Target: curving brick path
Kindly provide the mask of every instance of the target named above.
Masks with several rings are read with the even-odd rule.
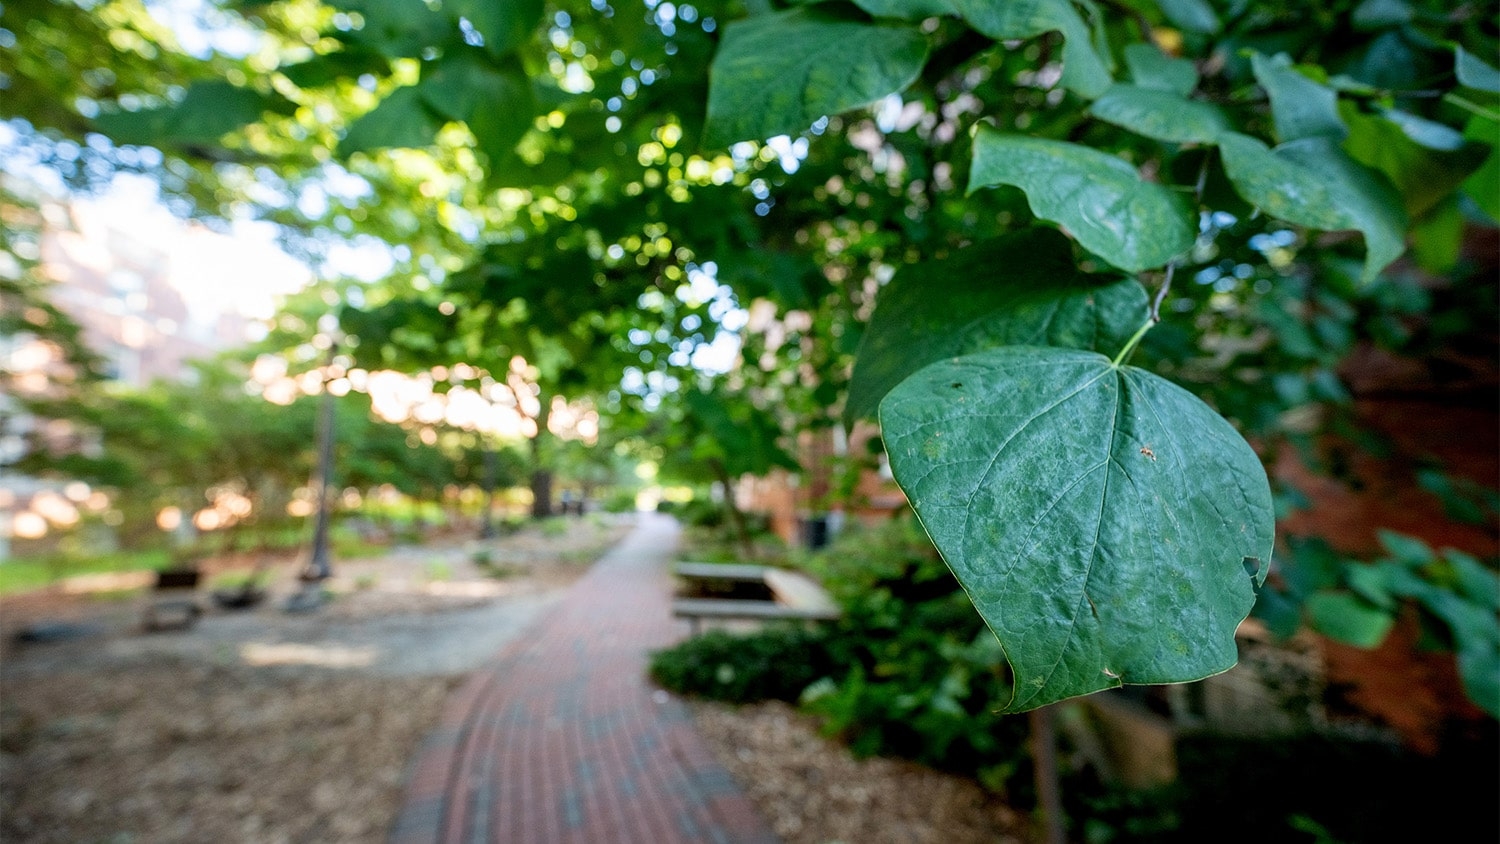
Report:
[[[670,619],[670,578],[666,564],[679,536],[674,520],[643,513],[636,529],[570,589],[557,607],[465,683],[448,702],[440,726],[428,735],[408,770],[405,800],[390,837],[393,844],[422,842],[548,844],[555,842],[673,844],[776,842],[775,836],[694,730],[683,704],[650,686],[645,675],[647,651],[680,638],[680,624]]]

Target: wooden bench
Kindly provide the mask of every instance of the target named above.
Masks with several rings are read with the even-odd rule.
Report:
[[[202,606],[199,601],[197,591],[201,578],[201,572],[195,568],[166,569],[157,572],[152,595],[145,609],[143,625],[147,631],[182,630],[192,627],[202,613]]]
[[[762,583],[769,589],[773,600],[751,600],[720,598],[676,598],[673,603],[673,617],[689,619],[692,636],[698,635],[703,619],[828,621],[839,618],[841,613],[827,592],[815,581],[800,573],[758,565],[697,563],[678,563],[673,572],[686,582],[702,584],[715,581],[733,583]]]

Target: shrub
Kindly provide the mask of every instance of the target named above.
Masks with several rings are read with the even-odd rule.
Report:
[[[611,490],[604,498],[601,503],[601,507],[605,512],[616,513],[634,512],[637,508],[637,494],[635,490],[623,488],[617,488]]]
[[[721,631],[710,631],[652,655],[649,669],[652,678],[664,688],[678,693],[735,703],[747,703],[770,699],[795,701],[809,684],[828,673],[830,666],[823,633],[817,630],[794,626],[776,626],[748,635],[736,635]]]
[[[1001,717],[994,713],[1011,695],[999,646],[918,527],[908,519],[847,532],[831,547],[798,560],[800,566],[821,579],[842,605],[843,619],[816,629],[774,628],[744,637],[713,632],[656,655],[652,665],[653,678],[670,690],[739,703],[771,698],[797,701],[823,719],[824,731],[845,740],[857,754],[904,756],[935,767],[976,776],[996,789],[1024,770],[1026,719]]]

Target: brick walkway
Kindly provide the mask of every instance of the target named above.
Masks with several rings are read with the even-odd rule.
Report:
[[[775,842],[774,835],[695,732],[684,705],[651,687],[645,677],[646,652],[680,638],[682,626],[670,618],[670,578],[665,565],[678,540],[676,523],[648,513],[630,535],[569,590],[560,605],[474,676],[448,702],[440,726],[427,737],[409,768],[405,801],[391,835],[392,844],[510,842],[525,844],[628,842],[646,844],[717,842]]]

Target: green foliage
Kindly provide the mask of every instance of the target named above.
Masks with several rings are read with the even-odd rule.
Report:
[[[849,529],[828,548],[803,563],[840,601],[845,617],[829,626],[826,648],[835,670],[803,692],[803,706],[823,718],[825,731],[843,738],[856,753],[903,756],[977,777],[994,789],[1007,787],[1024,754],[1024,720],[1003,717],[998,710],[1012,696],[1003,653],[913,519],[901,518],[874,529]]]
[[[1301,225],[1330,230],[1357,229],[1364,235],[1367,255],[1361,282],[1368,283],[1403,252],[1403,234],[1407,221],[1396,192],[1385,181],[1347,156],[1334,142],[1324,138],[1306,138],[1271,150],[1255,138],[1228,132],[1219,139],[1226,174],[1245,199],[1274,217]]]
[[[1366,649],[1381,645],[1406,605],[1420,608],[1423,627],[1455,653],[1459,672],[1469,698],[1487,712],[1500,718],[1500,577],[1493,567],[1452,548],[1436,552],[1419,539],[1383,530],[1380,538],[1388,554],[1372,562],[1344,559],[1320,542],[1304,542],[1293,548],[1295,562],[1259,613],[1280,636],[1294,633],[1304,616],[1312,628],[1334,639]]]
[[[1121,269],[1136,271],[1162,266],[1192,245],[1193,235],[1184,203],[1166,187],[1142,180],[1135,168],[1110,155],[1075,144],[1000,133],[982,127],[975,141],[969,191],[999,184],[1015,185],[1025,191],[1036,216],[1063,224],[1081,244]]]
[[[726,28],[725,37],[716,56],[707,105],[707,141],[717,145],[803,131],[820,117],[866,105],[911,83],[927,59],[927,39],[907,28],[868,23],[838,2],[796,8],[742,21]]]
[[[587,391],[621,421],[668,409],[650,435],[668,464],[718,476],[775,465],[782,430],[832,425],[869,312],[882,313],[854,368],[865,386],[847,402],[850,418],[865,415],[888,389],[920,391],[928,412],[966,437],[987,423],[973,413],[1026,395],[1033,410],[1081,399],[1046,391],[1036,377],[1055,368],[998,367],[964,390],[942,389],[945,360],[890,367],[896,349],[944,355],[1008,354],[1063,361],[1075,346],[1124,360],[1118,337],[1138,328],[1138,362],[1209,400],[1164,420],[1151,439],[1114,449],[1115,416],[1081,413],[1059,435],[1134,467],[1166,442],[1202,442],[1203,484],[1161,489],[1127,555],[1101,543],[1100,561],[1150,559],[1179,572],[1211,558],[1225,584],[1240,577],[1234,602],[1197,581],[1180,603],[1214,610],[1219,628],[1250,599],[1240,556],[1265,557],[1270,519],[1261,473],[1248,482],[1249,451],[1209,406],[1260,438],[1267,453],[1352,419],[1340,363],[1367,343],[1471,342],[1472,331],[1412,327],[1426,306],[1398,260],[1409,244],[1424,267],[1461,267],[1466,224],[1497,214],[1493,18],[1430,2],[1340,2],[1311,14],[1296,5],[1164,0],[1114,14],[1073,1],[865,0],[774,7],[715,2],[602,11],[578,0],[508,4],[339,1],[309,23],[300,4],[235,6],[270,42],[254,61],[187,61],[133,4],[22,3],[27,49],[3,49],[7,105],[45,132],[79,140],[92,124],[77,109],[136,113],[182,102],[181,80],[222,79],[229,97],[278,96],[257,122],[207,144],[180,145],[165,122],[155,140],[185,160],[220,162],[175,176],[168,189],[196,197],[217,184],[285,184],[277,191],[212,191],[212,207],[243,202],[301,230],[378,237],[407,251],[390,281],[359,292],[351,310],[373,314],[355,355],[409,368],[465,360],[497,373],[517,354],[537,369],[543,399]],[[905,338],[895,323],[914,287],[1038,218],[1056,224],[1077,255],[1045,286],[1017,267],[949,278],[940,299],[986,303],[977,312],[954,306],[945,326],[936,307]],[[1089,341],[1035,315],[1140,306],[1142,285],[1156,290],[1134,326],[1115,324]],[[923,518],[951,503],[922,484],[952,471],[918,448],[892,460]],[[995,464],[972,500],[998,501],[1038,449],[980,441]],[[1024,576],[1034,593],[1066,595],[1038,629],[1057,629],[1078,616],[1078,588],[1042,565]],[[322,188],[331,154],[369,189],[309,212],[300,191]],[[716,383],[693,365],[695,351],[733,331],[745,365]],[[990,543],[1015,527],[964,505],[965,542]],[[1166,638],[1192,638],[1195,615],[1158,604],[1146,606]],[[1246,536],[1203,528],[1201,499],[1246,517]],[[1097,260],[1143,276],[1078,297]],[[1138,553],[1178,513],[1195,541]],[[1161,391],[1145,374],[1114,374],[1095,385]],[[245,116],[241,103],[190,134],[203,138]],[[1222,645],[1180,676],[1223,669]],[[120,69],[114,84],[93,73],[95,52]],[[1035,296],[993,294],[1019,279]],[[980,556],[939,535],[950,557]],[[754,332],[732,326],[748,309],[758,316]],[[71,25],[85,49],[61,46]],[[147,72],[152,50],[168,73]],[[1080,386],[1049,375],[1053,390]],[[1131,81],[1116,80],[1116,55]],[[266,72],[269,54],[288,63]],[[932,338],[963,337],[956,349]]]
[[[790,626],[742,636],[710,632],[654,656],[652,677],[671,690],[742,703],[771,698],[796,701],[822,718],[823,730],[846,741],[857,754],[907,757],[942,768],[980,777],[992,787],[1002,788],[1017,771],[1024,748],[1024,721],[1002,717],[997,708],[1010,696],[1003,655],[953,578],[911,519],[900,519],[875,530],[850,530],[824,551],[800,563],[821,578],[842,604],[844,618],[812,630]]]
[[[119,143],[129,144],[164,143],[177,145],[214,144],[223,136],[261,119],[266,112],[287,113],[296,106],[278,93],[264,94],[217,79],[196,83],[189,87],[181,100],[170,105],[132,111],[114,111],[101,114],[95,124]]]
[[[1145,292],[1136,281],[1082,273],[1076,269],[1067,239],[1054,230],[1039,227],[1026,229],[963,248],[943,258],[904,267],[885,287],[863,336],[845,405],[845,421],[874,416],[881,399],[906,377],[937,361],[1001,345],[1039,345],[1092,350],[1111,355],[1121,350],[1148,313]],[[973,278],[992,278],[994,282],[973,289],[963,282]]]
[[[768,700],[796,701],[808,685],[835,667],[829,660],[823,634],[803,627],[788,626],[769,628],[751,635],[737,635],[721,631],[710,631],[652,655],[649,668],[650,677],[664,688],[680,694],[698,696],[734,703],[746,703]]]
[[[1215,105],[1188,99],[1174,91],[1117,83],[1108,90],[1088,109],[1093,116],[1151,139],[1175,143],[1214,143],[1221,133],[1229,130],[1229,122],[1223,111]],[[1182,217],[1180,210],[1167,206],[1174,219]]]

